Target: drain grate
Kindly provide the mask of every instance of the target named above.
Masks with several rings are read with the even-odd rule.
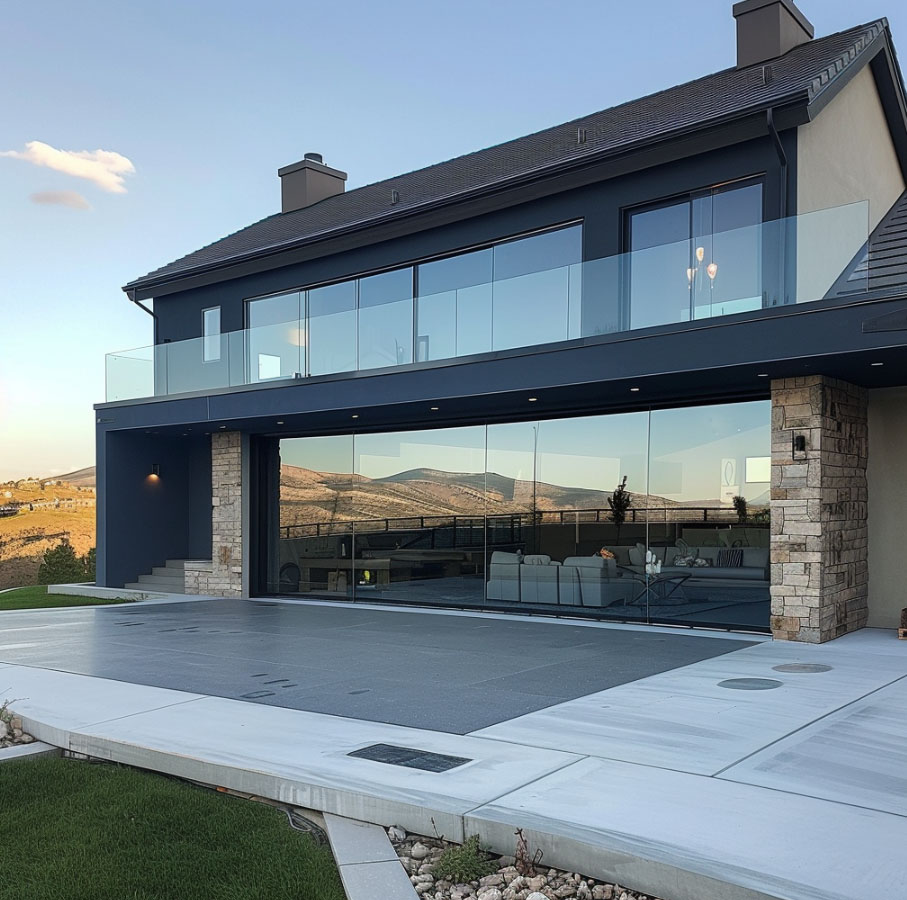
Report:
[[[778,688],[782,686],[783,682],[775,679],[755,678],[736,678],[726,680],[719,682],[718,686],[729,689],[742,690],[768,690]]]
[[[349,753],[348,756],[399,766],[418,769],[436,773],[448,771],[472,761],[470,758],[459,757],[430,752],[417,749],[384,744],[375,744]]]
[[[820,673],[830,671],[834,668],[827,664],[806,663],[793,663],[774,666],[772,670],[787,673]]]

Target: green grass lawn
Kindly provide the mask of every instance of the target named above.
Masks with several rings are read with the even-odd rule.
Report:
[[[30,586],[0,593],[0,610],[14,610],[93,605],[132,602],[126,599],[113,599],[65,595],[47,594],[47,586]]]
[[[58,759],[43,759],[0,764],[0,900],[279,900],[343,900],[344,894],[332,854],[309,836],[291,829],[282,810],[126,767]]]

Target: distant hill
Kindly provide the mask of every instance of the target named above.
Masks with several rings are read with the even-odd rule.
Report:
[[[48,476],[54,480],[64,481],[76,487],[89,488],[96,488],[96,468],[93,466],[77,470],[73,472],[55,476]]]

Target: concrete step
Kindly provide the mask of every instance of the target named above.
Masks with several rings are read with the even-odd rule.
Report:
[[[169,588],[182,588],[184,585],[184,575],[178,575],[167,576],[159,575],[140,575],[138,578],[138,583],[156,587],[160,589]]]
[[[165,563],[165,567],[170,568],[174,568],[184,570],[186,563],[190,562],[195,563],[205,563],[209,565],[213,562],[209,559],[167,559]]]
[[[183,579],[185,570],[181,567],[164,566],[162,567],[153,567],[151,573],[153,576],[172,577]]]
[[[144,582],[133,582],[124,584],[125,589],[147,592],[148,593],[160,593],[183,594],[184,590],[183,586],[166,585],[168,586],[151,584]]]

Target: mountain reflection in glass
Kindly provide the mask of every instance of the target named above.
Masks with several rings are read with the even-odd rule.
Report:
[[[272,565],[271,590],[282,593],[445,606],[471,606],[587,615],[624,621],[662,621],[763,629],[768,626],[768,482],[747,480],[767,478],[770,470],[769,403],[759,402],[391,433],[281,439],[279,534],[271,543]]]

